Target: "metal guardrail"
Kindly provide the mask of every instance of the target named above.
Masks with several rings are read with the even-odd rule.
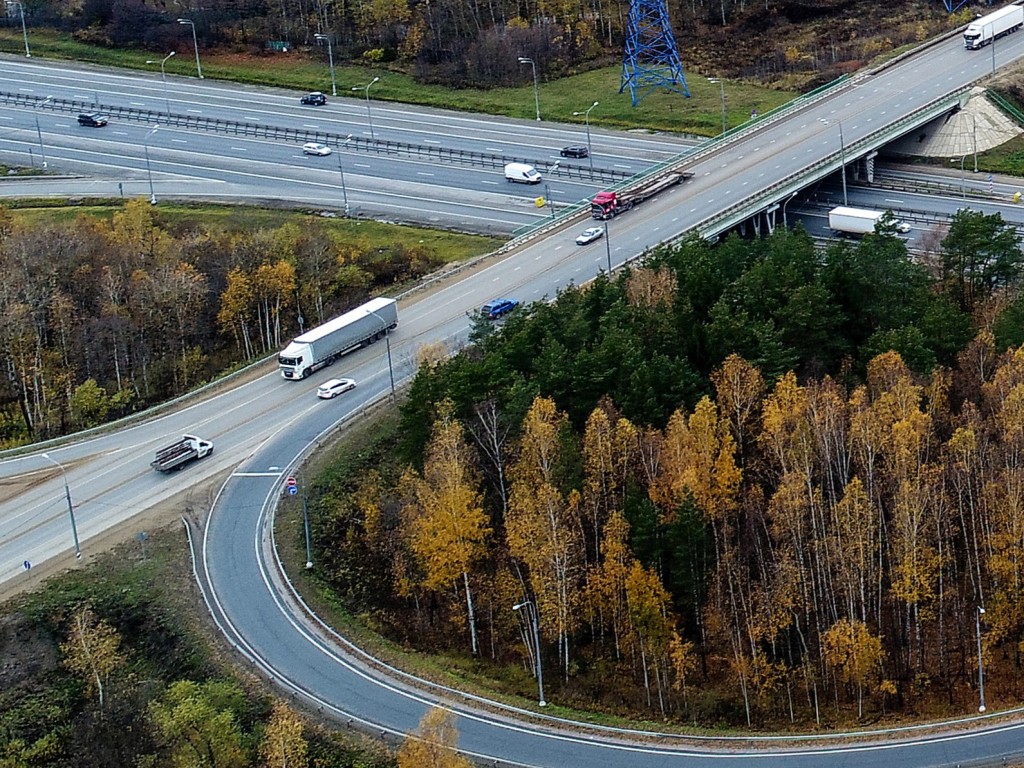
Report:
[[[289,128],[258,123],[178,114],[92,102],[0,92],[0,103],[69,113],[98,112],[116,119],[204,132],[227,134],[297,143],[318,142],[338,148],[343,147],[356,151],[381,155],[395,155],[430,160],[451,165],[463,165],[481,168],[503,168],[505,164],[515,162],[533,165],[549,175],[608,184],[613,184],[629,177],[627,172],[572,164],[553,164],[547,159],[535,159],[416,144],[304,129]]]
[[[1024,124],[1024,113],[1012,103],[1000,94],[989,88],[985,88],[985,96],[991,100],[996,106],[1013,119],[1020,124]]]
[[[655,177],[685,170],[684,166],[710,154],[742,136],[800,110],[830,95],[833,91],[846,85],[851,79],[851,75],[844,75],[765,113],[746,121],[722,134],[708,139],[699,145],[653,166],[642,173],[624,178],[617,183],[607,187],[608,191],[623,191],[639,185]],[[576,218],[584,210],[589,211],[589,201],[581,201],[563,209],[557,217],[526,225],[513,231],[514,242],[522,242],[547,232]]]

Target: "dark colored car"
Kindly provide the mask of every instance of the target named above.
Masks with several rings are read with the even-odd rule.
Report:
[[[519,305],[519,301],[513,298],[503,298],[491,301],[481,307],[481,314],[487,318],[492,320],[497,319],[507,314],[513,310]]]
[[[83,113],[78,115],[77,122],[78,120],[79,125],[93,127],[102,127],[107,125],[108,121],[107,117],[99,113]]]
[[[306,105],[321,106],[326,104],[327,100],[324,94],[319,92],[312,92],[300,98],[301,104]]]
[[[572,145],[561,148],[560,153],[561,157],[586,158],[589,156],[589,150],[587,146],[583,145]]]

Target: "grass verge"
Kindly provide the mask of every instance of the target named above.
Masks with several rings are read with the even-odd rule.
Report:
[[[164,202],[152,211],[157,225],[169,231],[196,230],[211,232],[237,232],[279,228],[286,224],[314,220],[340,242],[359,244],[369,249],[402,247],[427,249],[439,260],[445,263],[459,262],[494,250],[503,243],[504,239],[367,220],[323,217],[287,209],[258,208],[242,206]],[[15,217],[29,225],[72,221],[82,216],[109,219],[124,208],[124,200],[94,201],[81,205],[69,205],[63,200],[9,200],[3,206],[17,212]]]
[[[761,114],[790,100],[796,92],[774,90],[743,81],[710,81],[698,72],[684,72],[691,96],[661,91],[650,94],[634,109],[629,93],[620,93],[621,67],[617,64],[538,84],[541,119],[581,125],[581,142],[585,140],[583,112],[597,100],[600,104],[590,112],[590,126],[626,129],[641,129],[712,136],[721,131],[723,110],[730,129],[747,120],[755,108]],[[335,71],[339,96],[360,98],[363,86],[379,76],[369,95],[373,101],[390,101],[531,120],[536,116],[532,83],[519,88],[459,89],[419,83],[403,72],[376,67],[337,65]],[[330,74],[324,51],[301,47],[292,51],[258,56],[219,51],[201,51],[204,77],[254,85],[331,93]],[[105,48],[84,44],[63,33],[45,29],[32,29],[29,35],[33,56],[77,61],[152,72],[157,79],[160,69],[145,62],[162,59],[167,52]],[[196,71],[190,45],[166,63],[167,75],[194,76]],[[0,30],[0,52],[23,55],[24,45],[19,29]]]

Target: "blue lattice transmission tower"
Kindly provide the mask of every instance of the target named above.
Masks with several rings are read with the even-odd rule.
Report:
[[[682,67],[669,21],[666,0],[631,0],[629,14],[620,93],[629,88],[634,108],[638,105],[639,100],[660,87],[690,96],[683,74]]]

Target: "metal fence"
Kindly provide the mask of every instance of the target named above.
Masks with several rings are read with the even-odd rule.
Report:
[[[605,185],[616,183],[630,176],[627,172],[573,164],[553,163],[549,160],[487,153],[363,137],[330,132],[292,128],[249,122],[170,113],[130,107],[49,97],[44,98],[16,93],[0,92],[0,103],[10,105],[72,113],[99,112],[114,119],[195,131],[235,135],[298,144],[314,142],[371,154],[408,157],[451,165],[460,165],[481,168],[502,168],[508,163],[517,162],[533,165],[547,175],[598,183]]]

